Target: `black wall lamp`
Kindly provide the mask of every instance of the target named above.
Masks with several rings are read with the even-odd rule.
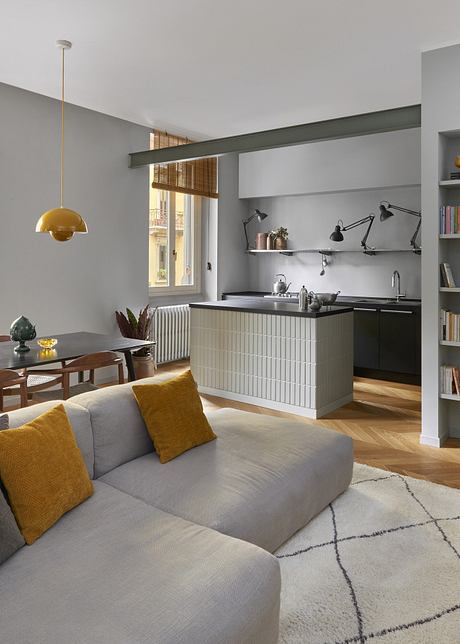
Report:
[[[363,248],[363,252],[368,255],[375,255],[375,249],[367,246],[367,240],[373,223],[376,216],[372,213],[371,214],[346,226],[343,225],[343,221],[339,220],[334,230],[330,236],[330,239],[335,242],[340,242],[344,240],[343,232],[345,232],[359,226],[369,222],[366,232],[361,241],[361,245]]]
[[[416,239],[418,235],[421,225],[421,211],[417,211],[409,209],[399,206],[390,204],[388,201],[382,201],[379,206],[380,210],[380,221],[384,222],[395,214],[389,209],[393,209],[420,218],[415,231],[410,240],[410,244],[412,248],[414,253],[421,254],[421,247],[416,243]]]
[[[247,219],[242,222],[243,224],[246,242],[246,251],[249,251],[251,248],[249,242],[247,231],[247,226],[253,219],[257,217],[258,221],[261,222],[266,218],[269,216],[265,213],[261,212],[259,209],[255,209],[255,212]]]

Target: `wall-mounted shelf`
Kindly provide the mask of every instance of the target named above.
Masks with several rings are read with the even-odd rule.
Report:
[[[460,342],[448,341],[444,340],[440,340],[440,345],[446,346],[459,347],[460,347]]]
[[[274,250],[257,250],[253,249],[246,251],[249,254],[259,255],[260,254],[281,254],[291,256],[295,254],[308,253],[318,253],[326,255],[330,255],[338,253],[364,253],[363,248],[357,249],[342,249],[320,248],[314,249],[296,249]],[[365,254],[390,253],[394,253],[407,252],[420,254],[421,250],[420,248],[415,251],[411,248],[387,249],[388,248],[377,249],[369,248],[368,253]]]
[[[460,234],[458,233],[454,234],[440,234],[439,237],[441,239],[460,239]]]
[[[453,189],[460,189],[460,180],[445,180],[439,182],[439,186],[440,188]]]
[[[439,288],[440,292],[447,292],[460,293],[460,287],[441,287]]]
[[[460,396],[455,394],[453,394],[441,393],[440,396],[441,399],[449,400],[460,401]]]

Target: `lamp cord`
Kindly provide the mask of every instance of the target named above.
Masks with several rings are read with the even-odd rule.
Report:
[[[61,57],[61,127],[60,158],[60,207],[63,208],[64,184],[64,77],[64,71],[65,50],[63,46]]]

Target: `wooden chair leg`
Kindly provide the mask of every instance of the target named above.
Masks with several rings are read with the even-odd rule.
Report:
[[[28,396],[27,387],[26,383],[22,383],[20,386],[20,390],[21,408],[29,406],[28,405]]]
[[[89,373],[89,379],[90,383],[94,385],[95,379],[95,370],[93,369],[91,369]]]
[[[3,404],[3,392],[0,388],[0,412],[3,412],[4,409]]]
[[[124,384],[124,373],[123,364],[119,364],[118,367],[119,384]]]
[[[70,397],[70,374],[66,372],[63,375],[63,382],[62,380],[63,388],[63,399],[66,400]]]

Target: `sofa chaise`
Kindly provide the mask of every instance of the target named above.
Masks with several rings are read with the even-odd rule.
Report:
[[[75,396],[64,405],[94,486],[94,495],[69,512],[32,545],[22,547],[0,567],[0,642],[7,644],[274,644],[278,639],[280,588],[279,565],[271,553],[348,487],[352,471],[352,441],[348,437],[300,422],[227,409],[207,414],[217,439],[187,452],[166,464],[159,463],[129,383]],[[10,427],[19,427],[57,404],[48,402],[10,413]],[[159,376],[138,382],[147,383],[167,379]]]

